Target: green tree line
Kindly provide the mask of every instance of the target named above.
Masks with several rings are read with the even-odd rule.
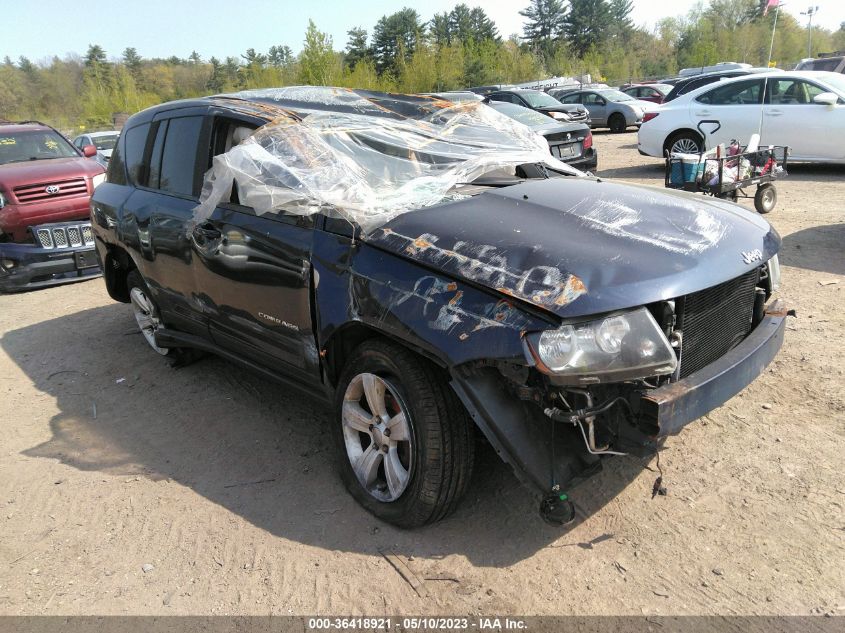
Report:
[[[338,45],[310,20],[298,54],[287,44],[274,45],[264,53],[251,48],[238,56],[204,59],[194,51],[188,57],[144,58],[131,46],[112,58],[97,44],[89,45],[85,56],[71,55],[36,63],[24,57],[0,62],[0,120],[40,119],[65,129],[110,127],[114,112],[132,113],[163,101],[255,88],[302,84],[326,85],[406,92],[435,92],[491,84],[519,83],[552,76],[586,74],[611,83],[674,75],[680,68],[710,65],[723,60],[765,65],[768,60],[774,11],[763,17],[764,0],[710,0],[682,17],[661,19],[651,31],[635,26],[630,17],[633,0],[529,0],[523,11],[524,31],[505,38],[482,8],[460,4],[427,20],[411,7],[383,17],[369,31],[360,25],[349,28],[347,43]],[[771,60],[788,69],[807,54],[807,30],[788,13],[780,13]],[[812,53],[845,49],[845,23],[836,32],[814,27]]]

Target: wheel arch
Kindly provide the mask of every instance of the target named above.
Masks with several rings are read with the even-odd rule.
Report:
[[[361,321],[351,321],[341,326],[331,334],[322,347],[320,354],[322,358],[327,381],[332,387],[336,387],[339,378],[348,359],[357,347],[368,340],[381,338],[397,344],[442,368],[446,368],[448,364],[441,358],[425,350],[421,347],[365,322]]]
[[[137,268],[132,258],[126,250],[117,245],[107,245],[103,263],[103,271],[107,292],[112,299],[125,303],[129,302],[129,291],[127,280],[129,273]]]
[[[699,139],[703,147],[706,147],[706,140],[700,132],[694,129],[683,127],[685,128],[680,128],[673,131],[666,136],[663,143],[663,147],[664,157],[671,145],[671,141],[676,137],[682,134],[688,133]]]

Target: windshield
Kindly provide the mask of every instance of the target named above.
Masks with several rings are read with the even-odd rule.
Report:
[[[821,81],[833,88],[840,94],[838,95],[845,97],[845,75],[832,73],[821,78]]]
[[[554,121],[548,116],[518,105],[504,102],[495,102],[494,109],[519,122],[531,127],[547,125]]]
[[[0,135],[0,164],[67,157],[74,157],[79,156],[72,146],[55,131],[41,130],[9,133]]]
[[[94,144],[98,150],[111,150],[115,147],[119,134],[113,134],[115,135],[92,137],[91,139]]]
[[[553,97],[543,92],[524,91],[517,93],[530,105],[535,108],[544,107],[557,107],[561,105],[559,101]]]
[[[601,90],[597,91],[601,96],[612,102],[617,102],[634,101],[635,99],[631,96],[620,91],[616,90]]]

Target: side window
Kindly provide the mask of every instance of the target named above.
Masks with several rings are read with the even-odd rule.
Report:
[[[586,105],[604,105],[605,103],[604,99],[599,95],[595,93],[589,93],[584,96],[583,103]]]
[[[574,94],[567,95],[559,99],[564,103],[571,104],[580,103],[580,95],[576,93]]]
[[[218,116],[214,120],[211,141],[211,152],[209,158],[209,168],[211,164],[212,157],[229,151],[234,146],[238,145],[251,135],[256,129],[255,125],[247,122]],[[229,201],[231,203],[240,205],[237,183],[234,183]]]
[[[155,137],[149,160],[149,173],[148,186],[156,189],[160,188],[161,176],[161,168],[162,152],[164,144],[164,139],[168,126],[168,119],[157,123],[153,124],[155,129]]]
[[[150,126],[149,122],[144,124],[134,127],[125,132],[125,156],[124,158],[130,182],[135,185],[142,185],[146,183],[146,171],[143,160]]]
[[[759,104],[762,90],[762,80],[749,80],[719,86],[699,96],[696,100],[702,103],[712,105],[755,105]]]
[[[182,195],[194,196],[198,193],[195,189],[195,180],[199,140],[204,120],[202,116],[189,116],[170,119],[167,128],[160,163],[158,188],[164,191]]]
[[[775,105],[795,105],[812,104],[815,96],[825,91],[817,86],[801,80],[790,79],[772,80],[767,81],[767,89],[766,102]]]
[[[107,172],[107,180],[111,183],[121,185],[127,184],[125,166],[123,158],[123,151],[124,139],[120,137],[114,148],[108,163]]]

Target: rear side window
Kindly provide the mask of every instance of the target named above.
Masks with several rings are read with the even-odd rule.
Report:
[[[144,161],[144,155],[150,126],[149,122],[144,124],[134,127],[125,132],[125,157],[124,159],[129,180],[132,184],[141,185],[145,184],[146,172]],[[110,178],[110,182],[116,182]]]
[[[107,171],[107,180],[111,183],[121,185],[127,184],[125,166],[123,158],[122,149],[123,143],[118,142],[115,146],[108,164]]]
[[[762,80],[748,80],[722,85],[699,96],[695,99],[702,103],[713,105],[755,105],[760,103],[762,88]]]
[[[161,155],[160,173],[158,186],[161,190],[177,194],[192,196],[196,195],[195,186],[196,165],[199,143],[204,117],[200,116],[190,116],[170,119],[167,128],[163,149]]]

